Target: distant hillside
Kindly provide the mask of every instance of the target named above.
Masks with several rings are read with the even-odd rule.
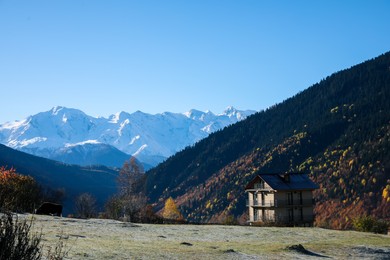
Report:
[[[62,162],[69,164],[74,164],[82,166],[99,165],[103,165],[109,167],[120,168],[131,156],[127,154],[122,152],[114,147],[110,145],[104,144],[97,144],[87,143],[82,145],[74,145],[65,147],[55,151],[50,155],[50,159]],[[144,168],[150,169],[152,166],[147,166]]]
[[[263,172],[277,172],[300,171],[307,173],[321,186],[315,193],[317,221],[317,225],[339,228],[349,227],[352,217],[363,214],[372,214],[380,218],[390,218],[390,212],[390,140],[390,52],[371,60],[334,74],[287,100],[264,111],[255,114],[240,122],[215,133],[194,145],[178,153],[147,173],[147,190],[150,197],[159,207],[169,195],[176,199],[187,220],[203,222],[220,222],[231,215],[244,219],[246,213],[244,188],[247,182],[257,174]]]
[[[108,197],[116,192],[116,177],[118,173],[111,169],[104,167],[82,167],[74,165],[70,165],[38,157],[11,149],[3,145],[0,145],[0,166],[12,167],[16,169],[18,173],[25,175],[29,175],[35,178],[42,186],[46,186],[53,189],[64,188],[66,193],[64,209],[65,214],[73,212],[73,201],[76,195],[86,192],[90,193],[96,197],[99,206],[103,206]]]

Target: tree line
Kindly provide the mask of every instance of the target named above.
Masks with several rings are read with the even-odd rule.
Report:
[[[94,218],[98,217],[132,222],[153,223],[163,223],[167,221],[177,221],[182,222],[183,218],[175,203],[171,198],[167,200],[167,206],[162,210],[161,214],[156,214],[152,205],[148,204],[148,199],[144,190],[145,175],[142,165],[138,163],[134,157],[125,162],[119,173],[117,180],[118,191],[106,201],[103,211],[99,211],[95,197],[89,193],[83,193],[77,196],[74,200],[74,206],[73,213],[69,216],[80,218]],[[57,190],[52,190],[39,185],[33,177],[19,174],[14,168],[8,169],[4,167],[0,167],[0,212],[13,212],[22,213],[26,212],[33,213],[44,201],[61,204],[66,195],[66,191],[61,189]]]

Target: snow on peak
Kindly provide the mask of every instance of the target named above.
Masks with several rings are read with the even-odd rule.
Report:
[[[109,123],[111,123],[116,124],[126,119],[131,115],[123,111],[121,112],[119,112],[112,115],[108,117]]]
[[[26,146],[34,144],[41,142],[44,142],[48,139],[44,137],[33,137],[35,138],[28,139],[24,139],[20,141],[18,141],[14,140],[10,141],[8,145],[13,148],[16,148],[20,146]]]
[[[224,110],[223,114],[228,115],[234,114],[237,113],[237,108],[236,110],[233,106],[229,106]]]
[[[135,135],[137,136],[133,137],[129,144],[129,145],[133,145],[139,138],[140,140],[140,135]]]
[[[52,115],[57,115],[60,111],[64,109],[64,107],[60,106],[56,106],[52,108],[51,111]]]
[[[240,121],[244,119],[252,114],[253,114],[257,111],[252,110],[248,110],[242,111],[243,110],[238,110],[232,106],[228,106],[221,115],[224,115],[232,119],[234,118],[236,120]]]
[[[53,108],[49,111],[36,114],[24,120],[0,124],[0,143],[40,156],[44,153],[47,159],[59,149],[78,145],[95,144],[105,144],[110,145],[128,154],[138,155],[144,159],[149,156],[151,158],[166,158],[194,143],[206,137],[211,133],[245,118],[255,111],[241,111],[229,106],[222,114],[216,115],[209,111],[204,112],[192,109],[185,113],[174,113],[168,112],[152,115],[138,111],[131,114],[124,112],[117,113],[106,118],[102,117],[97,118],[90,116],[79,110],[59,106]]]
[[[117,113],[116,113],[112,115],[109,117],[109,121],[110,123],[114,123],[114,124],[119,122],[120,118],[120,114],[122,113],[119,112]]]
[[[73,143],[66,143],[65,146],[67,148],[81,145],[90,144],[98,144],[102,143],[96,140],[86,140],[86,141],[75,143],[71,144]]]
[[[132,154],[132,155],[136,157],[144,150],[149,146],[147,144],[143,144],[136,152]]]
[[[86,117],[93,118],[89,116],[88,116],[82,111],[77,109],[64,107],[62,106],[55,106],[49,111],[40,113],[32,117],[35,117],[39,115],[46,116],[46,117],[57,116],[62,119],[64,117],[68,119],[80,117]]]
[[[196,119],[201,117],[204,113],[204,112],[194,109],[192,109],[188,111],[183,114],[189,118]]]
[[[22,119],[24,120],[9,122],[7,122],[1,125],[0,126],[0,131],[4,129],[4,130],[7,129],[15,129],[25,126],[27,126],[29,121],[26,119]]]

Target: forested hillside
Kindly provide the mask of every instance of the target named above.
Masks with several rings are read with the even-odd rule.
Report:
[[[83,167],[66,164],[38,157],[15,150],[0,144],[0,165],[9,169],[14,168],[18,173],[31,176],[44,188],[49,188],[52,190],[56,190],[60,189],[64,194],[64,210],[65,214],[73,212],[74,208],[73,206],[75,197],[83,193],[89,193],[96,197],[99,208],[103,206],[106,200],[116,192],[116,178],[119,172],[105,167]]]
[[[245,220],[246,212],[244,186],[258,173],[301,171],[309,174],[311,178],[319,184],[320,188],[315,191],[316,205],[315,209],[317,225],[335,228],[345,228],[351,226],[351,219],[359,215],[370,214],[378,218],[390,218],[390,52],[376,58],[330,76],[291,98],[264,111],[255,114],[243,121],[219,131],[196,144],[183,150],[148,172],[146,188],[150,199],[160,207],[167,197],[171,196],[177,201],[185,218],[191,221],[204,222],[222,222],[234,216]]]

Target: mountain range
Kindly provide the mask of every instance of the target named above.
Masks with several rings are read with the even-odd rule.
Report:
[[[240,111],[230,106],[221,114],[215,114],[209,111],[203,112],[194,109],[184,113],[173,113],[169,112],[153,115],[138,111],[131,114],[124,112],[117,113],[106,118],[101,117],[97,118],[87,115],[80,110],[57,106],[48,111],[39,113],[20,121],[8,122],[0,125],[0,143],[12,148],[35,155],[71,164],[76,164],[84,166],[99,164],[114,167],[121,167],[124,161],[134,156],[145,165],[146,170],[156,165],[175,153],[193,144],[206,137],[211,133],[244,119],[255,112],[250,110]]]
[[[157,211],[162,208],[167,198],[172,197],[187,221],[202,223],[221,223],[235,219],[244,224],[247,217],[245,185],[260,173],[304,172],[320,187],[314,191],[315,205],[315,224],[321,227],[341,229],[350,228],[354,218],[368,215],[390,222],[390,51],[373,59],[333,74],[294,96],[265,110],[252,114],[245,119],[215,131],[187,146],[146,172],[145,192]],[[56,148],[63,149],[70,148],[75,149],[104,144],[109,151],[115,146],[103,142],[102,136],[114,143],[116,137],[121,144],[137,143],[146,133],[140,132],[123,135],[128,129],[134,129],[131,122],[140,122],[120,117],[121,113],[107,118],[92,118],[77,110],[69,110],[76,113],[66,113],[69,109],[57,107],[50,111],[42,113],[19,122],[6,123],[1,126],[0,140],[16,148],[29,148],[42,152],[50,152],[51,147],[60,139],[63,143]],[[89,192],[100,198],[101,203],[115,191],[116,171],[102,167],[82,167],[60,163],[40,158],[0,145],[0,166],[14,167],[22,174],[31,175],[40,182],[51,187],[65,187],[73,197],[79,192]],[[200,124],[196,119],[202,118],[206,121],[207,114],[191,112],[180,116],[195,120],[194,126]],[[96,135],[101,126],[99,119],[112,126]],[[132,154],[146,150],[149,145],[140,150],[142,143],[138,143]],[[211,129],[214,124],[206,124],[201,129]],[[161,114],[156,117],[167,120],[168,115]],[[141,121],[140,125],[152,126],[154,124]],[[196,127],[196,133],[203,131]],[[26,134],[24,138],[15,138]]]
[[[185,218],[189,221],[207,223],[221,223],[227,220],[237,218],[244,224],[247,215],[245,185],[258,174],[267,173],[304,172],[321,187],[314,192],[316,221],[317,226],[340,229],[351,227],[353,218],[367,215],[390,221],[390,51],[376,58],[331,75],[303,91],[284,101],[220,131],[213,133],[193,146],[188,147],[147,172],[146,190],[150,199],[158,209],[162,208],[166,199],[173,197]]]

